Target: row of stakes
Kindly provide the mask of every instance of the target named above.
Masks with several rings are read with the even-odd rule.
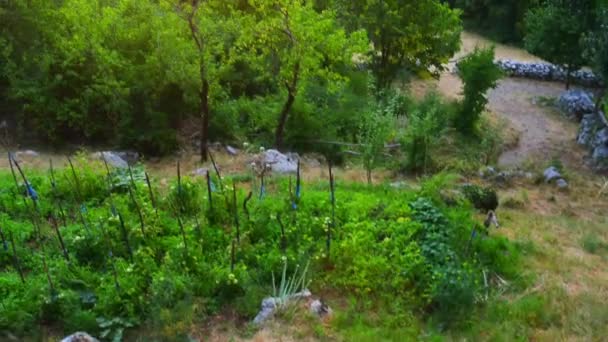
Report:
[[[44,270],[51,293],[55,294],[55,287],[47,264],[41,230],[41,219],[42,215],[38,204],[39,198],[37,193],[27,178],[22,168],[10,151],[8,155],[10,168],[17,191],[15,196],[21,192],[17,172],[25,187],[26,196],[21,197],[36,232],[35,246],[39,249]],[[123,217],[117,209],[112,196],[113,184],[110,169],[102,153],[106,174],[107,192],[112,215],[118,217],[122,237],[129,256],[129,261],[133,263],[133,252],[129,240]],[[80,181],[71,159],[67,157],[75,186],[75,199],[79,207],[77,211],[79,220],[87,235],[92,234],[87,218],[87,209],[82,193]],[[237,245],[240,241],[240,227],[237,206],[237,188],[233,180],[232,189],[232,206],[225,196],[227,208],[232,211],[236,235],[232,241],[230,257],[231,261],[230,268],[232,272],[235,266]],[[332,221],[328,223],[326,238],[326,256],[330,257],[332,229],[335,223],[335,182],[331,162],[329,162],[329,185]],[[25,283],[25,275],[16,248],[15,240],[12,231],[8,230],[8,239],[0,226],[0,236],[5,252],[9,252],[9,241],[12,248],[13,262],[22,282]],[[182,186],[180,162],[177,162],[178,200],[179,208],[176,208],[175,213],[184,245],[184,252],[187,257],[188,249],[186,235],[181,215],[184,208],[182,194]],[[144,217],[139,204],[136,199],[137,188],[134,179],[132,169],[128,166],[130,185],[127,186],[130,198],[139,219],[141,233],[145,241],[147,235],[145,228]],[[300,161],[298,159],[296,177],[295,194],[292,190],[292,181],[290,176],[289,183],[289,192],[292,210],[296,210],[301,194],[301,184]],[[111,241],[101,221],[99,226],[109,253],[110,267],[113,275],[116,288],[120,290]],[[67,263],[71,265],[70,257],[60,232],[58,218],[52,211],[50,215],[51,226],[57,237],[63,256]],[[145,179],[151,204],[158,218],[158,208],[148,173],[144,171]],[[279,213],[276,217],[281,230],[280,249],[285,252],[287,245],[285,228]],[[208,170],[206,176],[209,210],[213,212],[213,201],[212,196],[213,184]],[[54,203],[64,226],[67,226],[67,218],[61,202],[55,197]],[[52,160],[50,160],[50,172],[51,190],[55,196],[57,193],[57,187]],[[265,185],[265,169],[260,176],[259,200],[263,199],[266,192]],[[210,158],[222,192],[224,192],[221,175],[213,157],[210,152]],[[250,216],[247,205],[254,193],[250,191],[243,201],[243,210],[248,220]],[[202,228],[196,215],[195,222],[196,231],[200,234]]]

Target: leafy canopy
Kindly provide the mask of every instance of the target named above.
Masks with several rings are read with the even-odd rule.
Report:
[[[448,5],[436,0],[409,0],[405,1],[389,0],[367,0],[361,1],[337,0],[336,5],[347,25],[352,28],[365,28],[374,47],[374,51],[369,54],[372,69],[381,88],[389,87],[400,71],[405,70],[410,72],[427,71],[437,74],[444,69],[443,65],[457,52],[460,46],[460,34],[462,30],[459,11],[450,9]]]

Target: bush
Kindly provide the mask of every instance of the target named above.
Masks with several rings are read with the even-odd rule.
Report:
[[[466,135],[470,135],[475,133],[477,123],[487,103],[486,92],[495,87],[502,74],[500,68],[494,64],[494,47],[481,50],[477,48],[470,54],[458,63],[459,74],[462,79],[464,84],[463,99],[460,109],[454,119],[454,126],[462,133]]]
[[[433,166],[433,160],[432,156],[435,148],[439,145],[441,139],[447,128],[452,109],[451,105],[443,101],[437,93],[429,93],[421,102],[414,105],[409,109],[407,119],[407,126],[404,134],[401,140],[403,152],[405,153],[405,161],[402,168],[411,171],[421,171],[425,173]]]

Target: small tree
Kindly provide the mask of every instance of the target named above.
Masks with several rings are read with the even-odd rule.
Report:
[[[358,31],[348,34],[337,23],[334,12],[328,10],[318,13],[310,2],[302,0],[283,0],[277,1],[258,0],[250,2],[254,7],[254,12],[260,19],[253,28],[252,41],[243,43],[245,46],[259,53],[257,67],[261,71],[265,70],[276,82],[278,87],[284,89],[285,101],[279,113],[275,133],[275,148],[283,147],[285,131],[290,114],[300,92],[308,80],[321,79],[328,83],[329,89],[339,89],[338,85],[344,83],[347,79],[339,72],[345,66],[352,65],[353,55],[363,53],[370,48],[364,31]]]
[[[606,89],[606,84],[608,81],[608,7],[600,9],[598,17],[599,19],[596,27],[590,34],[586,36],[585,43],[587,45],[586,52],[586,56],[589,60],[592,68],[596,75],[600,76],[604,82],[604,88],[599,91],[596,107],[601,108],[602,101],[605,97]],[[606,106],[606,102],[602,103]]]
[[[525,21],[526,31],[524,42],[526,49],[532,53],[550,62],[558,65],[566,70],[566,89],[570,88],[571,73],[584,65],[585,59],[582,52],[584,50],[583,35],[590,29],[592,22],[593,0],[549,0],[542,6],[528,11]]]
[[[393,120],[391,114],[381,108],[377,108],[370,111],[362,120],[360,128],[359,140],[362,145],[361,153],[364,166],[366,170],[368,184],[372,185],[372,170],[377,167],[382,158],[382,154],[384,153],[385,145],[389,137]]]
[[[501,70],[494,63],[494,47],[484,49],[476,49],[462,60],[458,65],[460,76],[464,84],[464,88],[463,92],[464,98],[455,119],[455,126],[462,134],[469,135],[473,133],[481,115],[488,101],[486,95],[487,91],[496,87],[497,81],[501,78],[502,74]]]

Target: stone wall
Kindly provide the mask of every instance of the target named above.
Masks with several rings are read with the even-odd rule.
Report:
[[[606,120],[602,120],[599,115],[604,115],[604,113],[596,113],[592,94],[581,90],[571,90],[563,93],[559,98],[558,103],[561,108],[572,117],[580,118],[580,126],[577,138],[577,143],[585,146],[590,150],[592,166],[599,171],[608,171],[608,127]]]
[[[508,76],[525,78],[548,81],[554,81],[565,82],[566,78],[566,71],[562,68],[552,64],[546,63],[523,62],[505,59],[500,59],[495,62]],[[603,81],[591,71],[581,70],[571,73],[571,79],[572,83],[587,87],[603,87]]]

